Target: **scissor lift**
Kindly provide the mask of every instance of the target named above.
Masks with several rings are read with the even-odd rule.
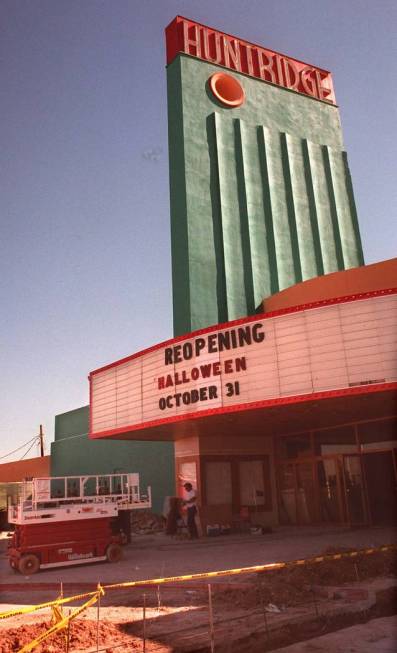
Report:
[[[15,530],[8,548],[9,561],[12,568],[26,575],[30,575],[41,569],[101,561],[117,562],[122,556],[121,544],[126,540],[120,528],[119,518],[122,511],[151,508],[151,492],[148,486],[145,496],[139,492],[139,475],[135,473],[106,475],[55,477],[37,478],[22,483],[20,496],[17,501],[8,505],[8,522],[15,525]]]

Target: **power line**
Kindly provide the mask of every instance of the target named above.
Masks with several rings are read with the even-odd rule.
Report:
[[[22,460],[29,452],[36,443],[38,443],[38,438],[36,437],[35,441],[32,442],[30,446],[27,450],[22,456],[19,460]]]
[[[38,436],[33,436],[35,437],[26,442],[22,445],[16,449],[2,456],[0,456],[0,460],[10,456],[11,455],[22,449],[29,444],[34,441],[37,440]]]

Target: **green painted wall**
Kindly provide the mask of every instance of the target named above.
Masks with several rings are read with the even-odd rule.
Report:
[[[311,98],[232,71],[226,71],[238,78],[246,93],[246,101],[241,107],[232,109],[221,106],[213,97],[207,86],[208,78],[221,67],[181,54],[167,67],[174,320],[174,335],[252,314],[263,298],[303,280],[363,264],[363,257],[349,169],[343,145],[338,108]]]
[[[87,406],[55,416],[55,440],[51,446],[51,476],[58,476],[128,472],[139,472],[141,489],[145,489],[149,484],[152,489],[152,508],[154,512],[162,513],[164,497],[175,494],[174,449],[172,442],[112,441],[91,440],[88,438],[89,410]]]

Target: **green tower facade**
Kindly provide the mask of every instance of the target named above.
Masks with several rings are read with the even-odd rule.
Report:
[[[253,314],[264,298],[297,283],[320,275],[362,265],[363,257],[350,174],[343,142],[338,107],[328,102],[216,64],[180,51],[167,66],[174,321],[174,334],[179,335],[214,324]],[[241,106],[233,108],[220,104],[209,88],[209,78],[216,72],[224,72],[238,80],[245,93],[245,100]]]

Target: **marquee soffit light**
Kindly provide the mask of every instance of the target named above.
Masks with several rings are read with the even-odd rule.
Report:
[[[243,88],[237,79],[232,76],[222,72],[213,74],[209,79],[209,85],[212,92],[219,102],[228,107],[239,107],[245,102],[245,93]]]

